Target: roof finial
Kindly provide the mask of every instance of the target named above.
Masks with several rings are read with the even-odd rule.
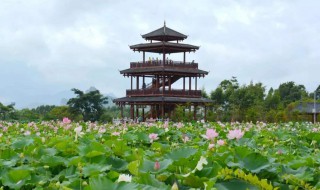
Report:
[[[164,34],[166,31],[165,32],[166,27],[166,23],[164,19]]]

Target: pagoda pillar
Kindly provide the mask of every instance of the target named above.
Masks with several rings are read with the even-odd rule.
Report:
[[[145,76],[143,76],[143,84],[142,82],[144,88],[145,86],[146,88],[145,84]]]
[[[158,90],[159,86],[159,75],[156,75],[156,87]]]
[[[161,113],[162,117],[162,122],[164,119],[164,102],[162,102],[162,115]]]
[[[183,52],[183,62],[185,65],[186,61],[186,52]]]
[[[191,91],[191,77],[189,77],[189,94]]]
[[[137,76],[136,83],[136,90],[139,90],[139,76]]]
[[[168,76],[168,80],[169,92],[171,92],[171,76]]]
[[[131,91],[133,88],[133,76],[131,76]]]
[[[183,77],[183,91],[185,91],[185,77]]]
[[[163,75],[162,79],[163,77],[162,82],[162,93],[164,96],[165,86],[165,75]]]
[[[166,58],[164,51],[163,53],[163,65],[162,63],[163,67],[165,63],[165,56]]]
[[[142,108],[142,120],[144,123],[145,119],[144,107],[144,105]]]
[[[122,102],[120,106],[121,110],[121,118],[123,118],[123,106]]]
[[[204,120],[206,123],[207,119],[207,108],[208,107],[204,106]]]
[[[130,115],[131,119],[135,120],[134,119],[134,106],[135,105],[131,104],[130,111]]]
[[[195,78],[195,90],[197,90],[197,75]]]
[[[136,117],[137,121],[139,117],[139,108],[137,104],[136,106]]]
[[[145,51],[143,51],[143,64],[145,64]]]

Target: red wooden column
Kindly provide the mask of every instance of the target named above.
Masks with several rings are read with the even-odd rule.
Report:
[[[145,62],[145,51],[143,51],[143,65]]]
[[[191,77],[189,77],[189,94],[191,91]]]
[[[131,119],[135,120],[134,119],[134,106],[135,105],[131,104],[130,111],[130,115]]]
[[[185,91],[185,77],[183,77],[183,91]]]
[[[165,75],[163,75],[162,80],[162,94],[164,94],[165,88]]]
[[[121,110],[121,118],[123,118],[123,104],[121,102],[120,106]]]
[[[164,120],[164,102],[162,102],[162,120]]]
[[[139,90],[139,76],[137,76],[136,83],[136,90]]]
[[[195,78],[195,90],[197,90],[197,75]]]
[[[156,87],[158,90],[159,86],[159,75],[157,75],[156,78]]]
[[[136,107],[136,117],[138,121],[139,115],[139,109],[137,104]]]
[[[144,107],[144,105],[142,108],[142,120],[144,123],[145,119]]]
[[[171,76],[168,76],[168,79],[169,91],[171,94]]]

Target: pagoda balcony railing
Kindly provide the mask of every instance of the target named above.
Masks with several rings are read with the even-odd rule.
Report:
[[[198,69],[198,63],[190,62],[177,61],[167,60],[164,65],[162,63],[164,62],[161,60],[149,60],[144,62],[131,62],[130,64],[130,68],[137,68],[154,67],[162,67],[162,66],[166,67],[170,67],[187,68]]]
[[[164,91],[161,89],[140,89],[136,90],[136,89],[134,90],[126,90],[126,95],[130,97],[137,96],[166,96],[185,97],[201,97],[201,90],[187,90],[189,89],[183,90],[178,90],[174,89],[168,90],[170,89],[165,89]]]

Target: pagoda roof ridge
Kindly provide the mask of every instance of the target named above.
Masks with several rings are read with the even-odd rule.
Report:
[[[164,26],[160,28],[146,34],[142,35],[143,38],[147,40],[168,41],[183,40],[187,38],[188,36],[174,30],[166,26],[165,22],[164,25]]]

